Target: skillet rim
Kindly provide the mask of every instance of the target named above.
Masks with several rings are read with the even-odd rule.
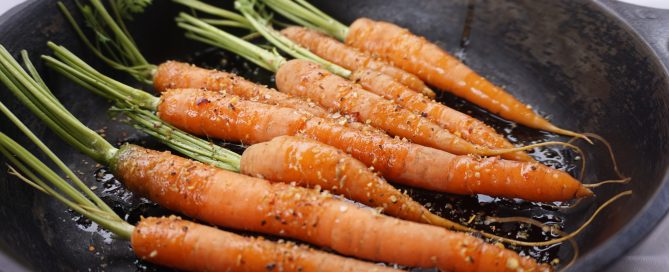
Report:
[[[632,250],[654,230],[660,222],[669,212],[669,165],[666,165],[664,176],[657,190],[648,200],[638,213],[621,229],[599,246],[579,258],[568,270],[573,271],[587,271],[603,269],[611,265],[615,259]],[[618,22],[625,31],[634,38],[638,46],[643,46],[643,50],[652,53],[652,60],[663,72],[665,80],[669,82],[669,56],[661,56],[651,45],[648,37],[630,23],[629,19],[620,14],[620,10],[612,6],[615,1],[607,0],[595,0],[587,4]],[[0,247],[0,267],[14,271],[29,271],[30,265],[21,261],[5,247]],[[11,24],[12,18],[28,12],[32,6],[41,1],[37,0],[27,0],[0,15],[0,27]],[[619,8],[624,10],[626,6],[632,8],[637,6],[622,2],[623,7]],[[663,12],[667,10],[654,9]],[[616,5],[622,4],[615,2]]]

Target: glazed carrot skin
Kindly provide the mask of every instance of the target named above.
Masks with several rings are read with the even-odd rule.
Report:
[[[238,96],[224,93],[207,91],[200,89],[176,89],[163,92],[157,111],[158,116],[163,120],[184,130],[196,134],[221,139],[251,144],[268,141],[276,137],[284,135],[296,135],[298,131],[304,128],[308,120],[321,118],[295,110],[242,99]]]
[[[143,218],[136,227],[131,238],[131,242],[134,252],[143,260],[187,271],[344,271],[397,271],[392,269],[311,249],[305,246],[299,246],[292,243],[276,243],[259,238],[245,237],[211,227],[184,220],[173,216],[158,218]]]
[[[302,27],[290,26],[281,31],[282,34],[321,57],[345,68],[352,71],[367,69],[377,71],[385,74],[414,91],[431,97],[435,97],[435,93],[425,85],[423,81],[414,75],[385,62],[379,60],[352,47],[350,47],[336,40],[317,31]]]
[[[320,68],[317,64],[309,61],[295,59],[283,64],[276,73],[276,83],[279,90],[299,97],[308,97],[326,108],[349,114],[357,114],[360,120],[364,120],[375,127],[382,129],[392,135],[407,138],[415,143],[439,149],[456,154],[481,154],[483,147],[472,144],[456,136],[440,126],[419,115],[413,113],[394,103],[375,94],[371,93],[354,83]]]
[[[452,109],[427,97],[399,82],[394,75],[378,68],[389,67],[399,70],[408,75],[412,75],[394,67],[378,61],[352,47],[347,46],[317,31],[301,27],[292,26],[284,29],[282,33],[292,40],[307,48],[316,54],[348,69],[355,71],[350,78],[367,90],[378,95],[391,100],[407,109],[419,114],[449,130],[453,133],[470,142],[491,148],[513,148],[514,146],[484,123],[467,115]],[[534,161],[531,157],[524,152],[502,154],[503,158],[522,161]]]
[[[482,159],[469,156],[458,156],[439,150],[402,141],[395,138],[385,137],[348,130],[344,127],[324,125],[320,126],[311,126],[303,129],[302,133],[321,142],[342,149],[367,165],[371,165],[388,179],[406,185],[436,191],[469,195],[478,193],[511,198],[520,198],[532,201],[546,202],[593,196],[592,192],[567,173],[546,166],[536,162],[522,162],[505,160],[494,157]]]
[[[402,193],[373,172],[366,165],[340,150],[334,147],[304,137],[282,136],[267,142],[252,145],[244,151],[240,164],[242,173],[273,181],[289,183],[294,181],[299,186],[311,188],[320,188],[362,203],[368,206],[382,208],[384,213],[403,219],[416,222],[429,223],[428,218],[431,214],[427,209],[407,195]],[[265,163],[269,160],[273,163]]]
[[[418,76],[426,82],[443,90],[449,91],[485,109],[506,119],[531,127],[551,131],[557,128],[526,105],[501,88],[496,86],[436,45],[419,36],[413,34],[408,30],[390,23],[361,18],[350,25],[348,34],[345,42],[349,45],[378,56],[394,65]]]
[[[393,102],[421,115],[427,119],[432,121],[447,129],[457,136],[471,143],[487,147],[491,149],[499,149],[514,148],[514,146],[492,128],[488,126],[484,123],[472,117],[448,107],[425,96],[412,91],[405,86],[396,82],[387,76],[378,72],[370,70],[358,70],[353,74],[352,78],[367,90],[388,99],[392,100]],[[535,161],[525,152],[520,151],[516,152],[502,154],[501,157],[512,160],[523,161]]]
[[[180,89],[184,88],[199,89],[205,89],[211,91],[220,91],[236,95],[247,100],[294,109],[304,113],[308,113],[318,117],[336,119],[340,121],[345,119],[349,126],[357,129],[366,130],[375,130],[379,133],[385,134],[385,132],[369,125],[357,122],[357,116],[353,115],[343,115],[331,114],[326,110],[313,102],[298,97],[294,97],[265,86],[254,83],[236,75],[216,70],[211,70],[198,67],[190,64],[173,61],[168,61],[158,66],[154,79],[154,87],[158,92],[163,92],[169,89]]]
[[[330,119],[319,118],[290,109],[244,100],[229,94],[199,90],[172,90],[164,92],[157,110],[159,118],[183,130],[198,135],[250,144],[268,141],[281,135],[302,135],[343,150],[362,162],[373,167],[389,179],[406,185],[438,191],[465,194],[481,193],[503,197],[515,197],[535,201],[552,201],[565,200],[593,195],[582,184],[564,172],[540,164],[503,160],[494,158],[478,160],[468,156],[458,156],[439,150],[411,143],[371,130],[362,130],[349,127],[346,122],[338,123]]]
[[[163,92],[169,89],[177,89],[186,88],[205,89],[213,91],[223,91],[237,95],[248,100],[291,108],[313,114],[321,117],[326,116],[329,112],[312,102],[306,101],[298,97],[294,97],[267,87],[249,81],[237,75],[221,71],[201,68],[190,64],[173,61],[168,61],[159,65],[154,76],[154,87],[158,92]]]
[[[302,240],[316,245],[329,247],[342,254],[369,260],[390,262],[415,267],[435,267],[448,271],[515,271],[519,269],[526,271],[550,270],[547,266],[540,265],[530,258],[518,256],[515,252],[489,244],[467,234],[448,231],[438,227],[406,221],[376,214],[370,208],[363,208],[351,203],[335,199],[328,195],[312,190],[280,183],[271,184],[267,181],[222,170],[172,155],[168,152],[158,152],[127,144],[121,149],[116,161],[112,165],[113,172],[122,179],[130,190],[146,196],[167,208],[216,225],[277,235]]]

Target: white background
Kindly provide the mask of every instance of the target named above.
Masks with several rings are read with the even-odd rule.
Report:
[[[633,271],[669,271],[669,218],[666,218],[646,240],[625,256],[621,258],[619,262],[610,267],[610,271],[622,272]],[[669,9],[669,0],[623,0],[621,1],[658,8]],[[0,14],[4,13],[8,9],[25,0],[0,0]]]

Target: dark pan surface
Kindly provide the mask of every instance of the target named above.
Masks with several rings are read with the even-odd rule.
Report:
[[[599,269],[632,246],[651,229],[664,214],[668,205],[667,168],[669,164],[669,76],[648,46],[623,22],[600,4],[577,1],[479,1],[469,7],[467,1],[353,1],[314,1],[323,10],[346,23],[363,16],[394,22],[434,41],[450,52],[457,52],[467,64],[550,117],[556,124],[574,130],[595,132],[607,138],[614,146],[622,172],[633,177],[634,196],[622,200],[608,209],[577,239],[582,257],[573,268],[578,271]],[[87,270],[157,270],[135,259],[127,242],[116,241],[59,204],[21,184],[2,170],[0,177],[0,250],[27,267],[39,270]],[[109,103],[86,92],[39,64],[37,55],[47,53],[45,43],[51,40],[66,46],[106,73],[125,82],[133,82],[130,78],[106,68],[78,42],[52,1],[31,1],[0,19],[0,42],[17,56],[20,49],[27,49],[50,85],[67,108],[92,128],[101,129],[112,143],[131,141],[158,147],[150,139],[119,123],[110,121],[106,111]],[[183,38],[183,33],[174,26],[173,18],[179,9],[167,1],[156,1],[146,15],[136,19],[132,31],[141,49],[154,64],[169,59],[191,60],[207,66],[238,70],[243,75],[268,84],[272,84],[270,75],[229,55],[215,52],[199,54],[204,48]],[[166,213],[149,202],[122,190],[121,185],[83,155],[75,152],[41,124],[4,89],[0,87],[0,100],[12,109],[71,167],[78,170],[89,184],[131,222],[140,216]],[[536,217],[538,205],[513,205],[509,200],[493,200],[500,208],[491,208],[487,198],[444,196],[414,192],[421,202],[431,202],[447,215],[446,202],[454,202],[452,210],[467,209],[454,217],[477,211],[503,215],[509,210]],[[447,94],[439,98],[451,106],[468,111],[502,131],[510,131],[518,142],[527,143],[535,140],[552,139],[556,136],[520,127],[495,118],[461,100]],[[544,206],[541,212],[557,216],[541,219],[564,224],[567,230],[573,230],[601,203],[626,187],[610,186],[596,190],[597,198],[560,214]],[[602,149],[589,147],[587,182],[613,178],[610,163]],[[559,255],[565,262],[573,252],[567,245],[545,253],[535,250],[526,251],[549,259]],[[571,153],[540,153],[557,166],[575,170],[561,159],[571,160]],[[1,130],[19,141],[24,138],[3,117],[0,121]],[[469,41],[463,44],[460,38],[468,10],[471,15]]]

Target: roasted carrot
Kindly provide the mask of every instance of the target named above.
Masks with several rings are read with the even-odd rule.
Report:
[[[153,78],[153,85],[156,90],[160,92],[170,89],[177,89],[188,88],[205,89],[213,91],[222,91],[237,95],[248,100],[261,102],[299,110],[313,114],[317,116],[325,117],[328,113],[325,109],[312,102],[306,101],[298,97],[294,97],[277,91],[268,87],[253,83],[237,75],[221,71],[201,68],[189,64],[173,61],[169,61],[159,65]]]
[[[365,130],[349,127],[346,120],[338,122],[289,109],[241,99],[231,94],[201,90],[173,90],[165,92],[158,98],[103,76],[65,49],[52,44],[55,54],[68,63],[62,62],[51,57],[43,57],[49,66],[80,83],[88,89],[113,100],[122,101],[150,110],[155,110],[162,120],[193,134],[253,144],[270,140],[277,136],[302,134],[345,151],[367,165],[374,166],[385,177],[408,185],[442,191],[450,191],[468,194],[484,192],[496,196],[516,197],[539,201],[556,201],[592,195],[584,186],[566,173],[535,163],[528,163],[500,160],[494,165],[484,163],[490,167],[499,166],[500,168],[486,170],[495,174],[489,176],[476,173],[484,164],[467,156],[459,157],[449,153],[391,138],[374,130]],[[459,160],[468,160],[466,165],[474,168],[463,172],[449,173],[435,170],[444,167],[455,167]],[[441,166],[436,168],[430,163],[424,162],[434,160]],[[534,174],[528,174],[527,169],[531,169]],[[497,192],[492,189],[502,188]]]
[[[414,75],[375,58],[354,48],[313,30],[294,26],[290,26],[281,31],[282,34],[318,55],[332,62],[352,71],[357,71],[365,69],[381,72],[385,74],[414,91],[430,97],[435,97],[435,93],[430,89],[418,78]]]
[[[244,24],[249,24],[264,37],[282,50],[297,58],[312,60],[335,74],[355,80],[373,93],[381,95],[389,99],[392,97],[385,88],[391,87],[395,95],[407,94],[411,97],[400,97],[396,102],[426,117],[426,112],[422,111],[426,106],[422,97],[416,95],[390,77],[380,72],[365,70],[359,70],[353,73],[323,59],[295,43],[271,28],[266,19],[253,9],[254,2],[249,0],[238,0],[234,5],[245,17]],[[451,114],[440,114],[437,119],[434,114],[428,118],[440,125],[450,124],[454,134],[471,138],[472,142],[480,143],[480,146],[487,147],[487,150],[481,150],[476,154],[485,155],[501,155],[506,158],[528,161],[533,161],[530,157],[522,151],[541,146],[558,144],[575,149],[578,153],[582,153],[581,149],[569,143],[547,142],[516,148],[511,148],[511,144],[493,130],[482,123],[465,115],[455,112]],[[177,19],[181,27],[188,30],[187,37],[217,46],[238,53],[253,62],[272,71],[277,70],[284,64],[285,60],[259,48],[254,48],[251,44],[213,27],[198,19],[183,14]],[[181,2],[202,11],[233,20],[240,20],[236,14],[195,0],[182,0]],[[615,159],[608,143],[600,137],[593,134],[584,133],[578,135],[589,142],[589,135],[603,142],[607,146],[615,167]],[[312,12],[318,12],[316,8],[312,7],[303,0],[295,0]],[[443,109],[443,105],[433,102],[432,107]],[[472,136],[472,131],[478,131],[483,137]],[[625,178],[617,171],[621,179],[616,182],[626,182]],[[462,124],[464,118],[470,127]],[[452,110],[438,111],[444,113],[453,112]]]
[[[313,102],[294,97],[251,82],[233,74],[215,70],[208,70],[184,63],[169,61],[158,66],[153,81],[155,89],[161,92],[171,88],[203,88],[209,90],[225,91],[239,96],[246,99],[301,110],[322,117],[327,117],[327,112]],[[420,113],[426,113],[430,117],[438,115],[440,117],[449,117],[440,119],[450,119],[447,128],[453,128],[454,133],[459,135],[471,142],[477,141],[478,143],[491,148],[514,148],[502,136],[495,134],[493,130],[475,119],[443,106],[435,102],[429,106],[437,109],[428,111],[426,105]],[[505,158],[523,161],[533,160],[524,152],[502,153]],[[365,76],[360,76],[367,85],[371,85],[378,81]],[[395,82],[386,80],[384,83],[401,90],[407,90],[397,86],[403,86]],[[374,89],[379,90],[385,86],[374,85]],[[422,99],[412,104],[424,103],[427,99]],[[353,116],[359,116],[359,112],[352,110]],[[394,92],[392,97],[397,96]]]
[[[10,166],[10,173],[31,186],[53,197],[115,234],[118,238],[130,240],[134,252],[139,258],[157,264],[190,271],[223,271],[227,270],[246,271],[391,271],[395,270],[364,262],[314,250],[304,246],[298,246],[292,243],[277,243],[258,238],[243,237],[229,232],[183,220],[173,216],[165,218],[142,218],[136,227],[125,222],[117,215],[96,195],[82,192],[71,185],[19,144],[0,132],[0,151],[16,168]],[[43,149],[44,153],[53,155],[50,149],[38,138],[17,118],[0,103],[2,110],[32,141]],[[68,177],[76,183],[82,182],[69,170]],[[65,165],[57,156],[51,156],[52,160],[59,165]]]
[[[433,214],[424,207],[390,185],[385,180],[369,170],[367,166],[338,149],[307,138],[298,137],[282,136],[267,142],[256,144],[249,147],[244,151],[241,161],[241,172],[249,175],[274,181],[294,182],[298,185],[311,188],[315,187],[330,191],[335,194],[340,194],[371,207],[377,207],[385,213],[407,220],[438,225],[444,220]],[[446,228],[454,227],[452,221]],[[269,160],[274,163],[262,163]]]
[[[282,89],[281,84],[277,82],[280,90],[301,96],[310,98],[330,110],[358,116],[370,124],[391,134],[409,139],[420,144],[426,145],[458,154],[498,155],[530,149],[538,145],[507,149],[493,149],[470,143],[427,119],[413,113],[390,101],[368,92],[351,82],[318,68],[316,64],[311,65],[300,65],[309,68],[301,70],[318,71],[317,74],[332,75],[326,79],[337,84],[320,84],[323,79],[313,75],[307,87],[297,91],[291,88],[296,86],[292,80],[292,86],[286,86]],[[230,50],[271,71],[286,70],[285,66],[301,66],[292,63],[307,63],[294,60],[289,62],[277,55],[214,27],[199,19],[182,13],[179,18],[179,26],[190,31],[186,36]],[[284,51],[301,50],[292,53],[297,55],[304,54],[313,54],[302,48],[289,48],[282,42],[278,42]],[[270,39],[280,39],[280,37],[268,35]],[[346,98],[345,103],[333,100]],[[263,32],[269,30],[258,27],[257,30]],[[552,142],[537,144],[542,145],[556,144]],[[255,24],[259,22],[248,20]],[[321,89],[327,85],[328,89]],[[345,97],[348,93],[352,97]]]
[[[448,231],[443,228],[401,220],[377,214],[370,210],[314,190],[277,183],[238,174],[173,155],[168,152],[159,152],[128,144],[117,149],[77,120],[59,103],[45,86],[32,79],[17,65],[8,64],[12,56],[3,51],[3,71],[10,70],[15,74],[2,73],[3,82],[9,86],[11,91],[65,140],[101,163],[109,165],[113,173],[122,180],[130,190],[148,197],[162,206],[210,223],[222,226],[265,233],[302,240],[316,245],[329,247],[340,253],[369,260],[388,262],[417,267],[436,267],[442,270],[475,271],[550,270],[548,266],[542,265],[527,257],[522,257],[513,251],[495,246],[467,234]],[[203,254],[206,259],[211,258],[209,254]],[[81,143],[96,143],[89,146]]]
[[[439,226],[449,229],[466,232],[477,232],[485,237],[512,244],[529,246],[554,244],[553,240],[544,242],[531,242],[519,241],[483,232],[461,225],[432,213],[427,209],[390,185],[360,162],[340,150],[313,140],[300,137],[280,136],[270,141],[249,146],[244,152],[241,161],[241,173],[269,180],[295,184],[304,187],[328,190],[333,193],[342,195],[388,214],[402,219]],[[560,238],[559,242],[566,240]],[[568,234],[572,237],[576,234]],[[263,163],[267,161],[274,163]]]
[[[354,129],[327,119],[307,116],[292,110],[240,99],[236,96],[197,90],[172,90],[163,93],[157,111],[161,119],[179,128],[194,134],[248,143],[255,143],[267,141],[281,135],[292,135],[301,134],[345,151],[364,163],[373,166],[389,179],[409,185],[439,191],[466,194],[480,193],[498,196],[515,197],[537,201],[550,201],[570,199],[592,195],[582,184],[564,172],[536,163],[509,161],[495,158],[479,159],[468,156],[456,156],[446,152],[418,145],[375,133]]]
[[[192,158],[220,168],[235,171],[241,171],[252,175],[268,177],[271,181],[288,183],[297,182],[302,186],[325,189],[339,193],[346,197],[380,209],[385,213],[401,218],[466,232],[479,232],[474,229],[460,225],[431,213],[421,205],[388,184],[369,170],[365,165],[334,148],[312,140],[286,136],[274,138],[271,142],[249,147],[241,158],[229,151],[187,134],[166,124],[155,116],[138,109],[132,107],[124,113],[135,122],[136,127],[162,141],[169,146]],[[98,93],[108,84],[124,89],[133,89],[110,79],[100,78],[89,78],[89,82],[77,81],[81,84]],[[272,153],[288,160],[271,166],[264,165],[265,159],[258,159],[264,153]],[[533,246],[536,242],[517,241],[487,233],[481,233],[485,237],[509,243]],[[357,130],[358,133],[365,133],[365,137],[387,137],[387,135],[376,130],[364,130]],[[296,167],[303,169],[309,168],[312,172],[302,172],[299,178],[294,171]],[[119,97],[141,97],[137,94],[126,93]],[[207,97],[195,103],[210,103]],[[152,105],[153,101],[139,104]],[[293,175],[285,175],[276,173],[293,173]],[[329,168],[336,161],[336,168]],[[94,75],[94,69],[87,72]],[[310,159],[315,158],[319,160],[315,162]],[[271,152],[266,150],[270,145]],[[291,161],[298,161],[297,165]],[[348,123],[349,126],[356,123]],[[232,99],[237,100],[235,95]],[[226,118],[231,121],[235,119]]]
[[[144,260],[175,268],[193,271],[350,271],[398,271],[394,269],[318,251],[305,246],[300,246],[290,242],[278,243],[265,240],[261,237],[257,238],[250,238],[173,217],[166,218],[146,218],[140,221],[136,227],[131,240],[133,249],[136,255]]]
[[[579,136],[580,134],[558,128],[532,110],[531,107],[519,101],[509,93],[479,75],[447,52],[423,38],[412,34],[408,30],[389,23],[362,18],[357,20],[351,25],[346,39],[346,43],[368,52],[372,52],[402,68],[417,75],[431,84],[441,89],[450,91],[487,110],[504,118],[530,127],[572,136]]]
[[[217,225],[277,235],[306,241],[316,245],[329,247],[340,253],[370,260],[391,262],[416,267],[437,267],[443,270],[466,271],[483,271],[548,270],[548,267],[538,264],[530,258],[518,256],[515,252],[485,243],[481,240],[465,234],[448,231],[442,228],[400,220],[376,214],[372,210],[332,198],[331,196],[314,191],[281,183],[272,184],[266,181],[236,174],[177,157],[131,145],[125,145],[119,152],[118,161],[111,167],[131,190],[144,195],[166,207]]]
[[[510,153],[473,144],[459,137],[435,123],[422,116],[413,113],[395,103],[363,89],[356,84],[320,68],[317,64],[302,60],[291,60],[280,67],[276,74],[276,83],[279,90],[296,96],[307,97],[327,108],[350,114],[355,113],[361,119],[393,135],[406,138],[416,143],[461,155],[471,154],[492,155]],[[515,153],[507,156],[524,160],[532,160],[528,155]],[[462,137],[462,132],[456,131]]]
[[[514,147],[511,143],[489,126],[475,118],[446,106],[427,97],[409,90],[403,85],[397,83],[391,80],[387,80],[387,76],[380,74],[376,71],[366,70],[359,70],[352,76],[361,86],[370,91],[391,100],[407,109],[419,114],[447,129],[457,136],[472,143],[494,149],[510,149]],[[521,161],[534,161],[526,152],[520,152],[502,154],[502,158]]]
[[[263,86],[257,86],[236,76],[230,74],[205,70],[183,64],[169,62],[153,70],[155,73],[153,79],[155,87],[160,90],[169,87],[174,88],[178,86],[183,87],[206,87],[211,90],[215,90],[223,88],[247,99],[286,106],[314,113],[318,116],[324,117],[324,112],[309,101],[305,102],[295,98],[290,98],[285,95],[278,94],[272,90]],[[476,152],[485,155],[492,155],[501,154],[506,158],[527,161],[532,161],[531,157],[520,151],[509,153],[509,148],[505,151],[492,152]],[[251,60],[269,69],[278,66],[284,61],[280,58],[273,58],[271,52],[267,58],[260,54],[261,61]],[[231,13],[197,1],[179,1],[194,8],[208,12],[215,10],[222,12]],[[460,135],[469,135],[472,128],[455,132]],[[116,33],[119,39],[127,38],[127,33]],[[500,147],[495,143],[489,143],[483,148]],[[365,76],[361,80],[377,81],[376,79]],[[469,150],[474,146],[469,143],[464,142]],[[499,135],[496,141],[501,139],[503,144],[507,142]],[[384,81],[395,81],[386,76]],[[262,65],[263,61],[271,62],[266,65]],[[453,136],[449,133],[439,133],[448,136]],[[373,84],[365,84],[365,86],[377,86]],[[425,143],[424,139],[419,139],[421,143]],[[184,74],[180,71],[191,71]],[[441,145],[430,145],[441,148]],[[384,91],[376,89],[377,93]],[[507,148],[512,147],[508,142]],[[375,121],[370,123],[378,125]],[[460,115],[452,115],[456,118]],[[239,22],[245,24],[249,22]],[[73,23],[76,29],[77,25]]]
[[[338,150],[319,142],[299,137],[284,136],[276,137],[270,142],[249,147],[241,157],[225,149],[192,136],[165,123],[150,113],[130,106],[124,114],[134,121],[136,127],[182,153],[197,160],[226,170],[239,171],[252,175],[270,177],[271,181],[289,183],[297,182],[302,186],[333,191],[349,198],[379,209],[385,213],[405,219],[465,232],[479,232],[485,237],[513,244],[532,246],[538,242],[520,241],[478,231],[438,216],[430,212],[421,205],[391,186],[384,180],[375,174],[363,164]],[[266,152],[285,158],[284,163],[264,165],[267,158],[259,159]],[[386,135],[374,130],[361,130],[369,136],[385,137]],[[104,82],[126,89],[119,82],[107,82],[103,77],[91,84],[99,84]],[[302,170],[307,169],[311,171],[294,172],[298,168]],[[85,86],[92,89],[92,86],[80,81]],[[550,240],[542,243],[551,244]],[[293,175],[283,175],[290,172]],[[330,168],[334,163],[336,167]]]
[[[478,74],[441,48],[422,37],[416,35],[405,29],[391,23],[362,18],[356,20],[348,27],[338,22],[303,0],[263,0],[267,5],[288,18],[300,24],[320,30],[333,36],[349,45],[380,58],[419,77],[427,83],[461,97],[491,112],[511,121],[530,127],[566,135],[579,137],[587,139],[584,135],[557,127],[541,116],[533,111],[530,106],[519,101],[509,93]]]
[[[346,120],[349,126],[355,128],[363,130],[374,130],[381,134],[386,132],[372,126],[357,122],[359,117],[356,115],[344,115],[337,113],[332,114],[319,105],[310,100],[292,96],[278,91],[272,88],[253,83],[239,76],[222,71],[206,69],[185,63],[169,61],[158,66],[154,77],[153,78],[154,87],[158,92],[163,92],[169,89],[204,89],[214,91],[222,91],[239,96],[244,99],[282,107],[295,109],[299,111],[309,113],[318,117],[334,119],[339,122]]]
[[[361,64],[370,64],[371,59],[344,45],[315,31],[297,27],[289,27],[282,32],[285,37],[278,32],[273,30],[270,25],[263,24],[263,19],[253,7],[253,2],[244,0],[236,1],[236,6],[252,26],[269,41],[294,57],[313,61],[332,71],[334,74],[341,75],[360,84],[365,89],[406,108],[447,129],[452,133],[469,142],[493,149],[510,149],[514,146],[500,135],[480,121],[458,112],[413,91],[390,76],[382,72],[376,71],[373,66],[365,67]],[[353,67],[352,72],[344,73],[337,69],[329,69],[332,65],[320,57],[335,59],[347,59],[344,63],[345,68]],[[531,157],[524,152],[519,152],[501,154],[505,158],[526,161],[534,161]],[[226,36],[222,35],[220,39],[232,44]],[[201,2],[194,0],[182,0],[192,4]],[[307,49],[316,49],[316,56]],[[219,10],[219,13],[225,11],[214,7],[207,8]],[[378,127],[377,122],[369,121]],[[225,48],[233,48],[233,46],[225,46]],[[282,63],[279,59],[275,63]],[[305,96],[312,99],[317,100],[310,96]],[[435,148],[440,146],[429,145]]]

